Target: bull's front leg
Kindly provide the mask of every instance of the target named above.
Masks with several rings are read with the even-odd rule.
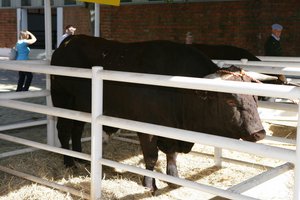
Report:
[[[166,154],[167,160],[167,164],[166,173],[169,175],[176,177],[178,177],[178,173],[176,161],[178,153],[174,152],[176,153],[172,153]]]
[[[146,169],[153,171],[158,159],[157,136],[156,138],[156,136],[140,133],[138,133],[139,138],[141,147],[143,154],[144,160],[146,167]],[[157,189],[156,182],[155,184],[155,179],[151,177],[144,176],[143,181],[143,186],[147,187],[148,188],[153,192],[155,192]]]

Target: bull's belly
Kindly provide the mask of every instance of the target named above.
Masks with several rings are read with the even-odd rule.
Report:
[[[105,84],[104,89],[104,114],[110,116],[128,119],[138,121],[156,124],[173,127],[177,127],[181,126],[180,123],[181,120],[178,114],[178,107],[180,107],[177,102],[178,102],[178,96],[174,89],[170,88],[166,88],[154,86],[150,86],[130,84]]]

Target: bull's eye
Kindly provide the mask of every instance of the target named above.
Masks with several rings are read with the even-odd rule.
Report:
[[[238,106],[237,105],[237,102],[234,100],[232,99],[228,99],[230,100],[226,100],[226,102],[229,106],[234,107]]]

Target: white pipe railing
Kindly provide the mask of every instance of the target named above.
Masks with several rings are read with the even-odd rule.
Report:
[[[267,101],[259,101],[258,103],[258,107],[262,108],[271,109],[287,111],[293,112],[297,113],[298,105],[289,103],[271,103]]]
[[[90,199],[90,196],[76,189],[72,188],[59,184],[52,182],[50,182],[41,178],[40,178],[27,174],[2,166],[0,166],[0,170],[6,173],[12,174],[12,175],[20,177],[37,183],[63,191],[69,193],[74,194],[85,199]]]
[[[215,91],[257,95],[300,99],[300,89],[293,86],[284,86],[273,90],[274,85],[268,86],[268,84],[261,85],[263,84],[241,83],[237,84],[230,81],[216,81],[208,83],[208,80],[183,77],[172,77],[156,75],[148,75],[142,74],[121,72],[103,71],[98,70],[99,76],[104,80],[109,80],[152,85],[174,87],[182,88],[199,89]],[[134,121],[130,121],[104,116],[98,116],[99,120],[101,124],[109,126],[117,127],[129,130],[157,135],[159,136],[170,137],[174,139],[188,141],[182,135],[192,138],[192,142],[210,145],[228,149],[233,149],[239,151],[243,151],[248,142],[242,141],[243,145],[238,146],[238,140],[233,146],[227,139],[229,138],[222,138],[222,141],[218,141],[215,137],[209,144],[210,136],[212,136],[207,134],[205,138],[201,138],[202,134],[201,133],[198,139],[197,136],[189,133],[182,134],[181,129],[179,134],[176,131],[166,127],[159,127],[155,129],[154,125],[145,124]],[[295,163],[299,157],[296,157],[295,151],[285,152],[278,153],[288,149],[275,150],[277,156],[263,154],[268,151],[269,146],[263,149],[259,149],[259,144],[252,144],[257,146],[249,149],[253,154],[280,159],[287,159],[291,162]],[[295,179],[295,185],[298,185],[299,179]],[[295,191],[295,198],[298,199],[297,192]],[[297,175],[300,171],[295,170]],[[226,146],[217,145],[221,143]],[[273,149],[268,152],[272,154]],[[172,130],[169,133],[168,130]],[[294,190],[297,190],[296,186]],[[237,147],[237,149],[233,148]]]
[[[18,92],[14,92],[0,93],[0,99],[17,99],[30,98],[41,97],[50,96],[50,91],[48,90],[43,90],[39,91],[34,91]]]
[[[283,57],[277,56],[257,56],[257,58],[258,58],[262,61],[266,61],[264,62],[268,61],[283,62],[300,62],[300,57],[285,57],[281,56]]]
[[[236,85],[236,81],[220,80],[214,80],[203,78],[197,78],[174,76],[169,76],[148,74],[132,73],[113,71],[105,70],[99,74],[100,78],[104,80],[110,80],[114,81],[153,85],[160,86],[172,87],[190,89],[201,90],[205,90],[230,93],[234,93],[254,95],[262,96],[279,97],[290,99],[296,99],[300,97],[300,88],[295,86],[277,85],[274,88],[274,84],[265,84],[244,82],[240,82]]]
[[[172,87],[186,88],[224,92],[248,94],[252,94],[262,96],[267,96],[299,99],[300,93],[300,89],[293,86],[282,86],[278,85],[275,90],[274,85],[250,83],[238,83],[230,81],[213,81],[205,79],[182,77],[176,77],[156,75],[105,71],[100,72],[94,72],[93,78],[97,77],[106,80],[122,81],[143,84],[162,85]],[[92,120],[90,114],[81,112],[72,111],[65,109],[36,105],[32,106],[28,103],[11,100],[1,99],[0,105],[17,109],[26,110],[51,115],[64,117],[87,122],[93,122],[93,124],[102,123],[109,126],[114,126],[127,129],[132,129],[137,131],[166,136],[167,135],[179,140],[190,141],[183,137],[182,130],[178,130],[171,128],[154,125],[114,118],[106,116],[101,116],[101,109],[92,115]],[[218,136],[199,134],[199,133],[187,131],[187,135],[191,136],[193,142],[216,146],[216,144],[223,144],[219,147],[248,152],[264,156],[270,156],[277,159],[282,159],[296,164],[295,173],[295,200],[300,196],[298,191],[300,175],[299,171],[300,159],[300,152],[276,147],[270,147],[266,145],[258,144],[225,138],[214,138]],[[5,63],[5,65],[0,65],[0,69],[8,69],[18,71],[30,71],[38,73],[46,73],[67,76],[77,76],[83,78],[92,78],[91,70],[65,67],[52,66],[50,67],[46,66],[42,68],[38,67],[33,63],[20,67],[21,63],[16,62],[12,64]],[[51,151],[88,160],[92,159],[92,175],[101,170],[97,169],[97,164],[101,163],[105,164],[100,155],[94,152],[95,144],[92,145],[92,153],[91,157],[81,153],[75,152],[75,155],[70,151],[55,147],[47,148],[48,145],[40,146],[33,142],[29,142],[23,139],[16,140],[14,137],[0,134],[0,138],[38,148],[47,149],[51,149]],[[98,198],[99,192],[94,191],[98,188],[99,181],[91,180],[91,190],[94,193],[93,198]],[[100,134],[97,130],[102,126],[94,126],[92,136],[93,139],[96,143]],[[93,102],[99,102],[99,100],[93,100]],[[300,143],[297,139],[297,147]],[[228,196],[222,192],[221,195]],[[128,122],[133,123],[128,126]],[[94,180],[94,175],[90,176]],[[239,195],[239,199],[244,198]],[[247,199],[252,198],[244,197]]]
[[[218,64],[222,64],[241,66],[247,65],[248,66],[252,66],[269,67],[282,67],[299,68],[300,66],[300,62],[287,62],[283,63],[277,62],[268,61],[270,62],[258,61],[248,61],[247,59],[235,60],[220,60],[214,59],[213,62]]]
[[[261,156],[268,157],[276,159],[283,160],[294,163],[296,159],[296,154],[294,150],[287,149],[265,145],[263,144],[255,143],[217,136],[204,133],[194,132],[196,131],[190,131],[151,124],[141,122],[118,118],[106,116],[98,116],[97,122],[107,126],[116,127],[123,129],[155,135],[193,143],[197,143],[205,145],[213,146],[236,151],[244,152]]]
[[[7,152],[1,153],[0,155],[0,159],[13,156],[22,154],[32,152],[38,150],[38,149],[30,147],[26,148],[24,148],[20,149]]]
[[[51,146],[46,144],[44,144],[37,142],[32,141],[25,139],[20,138],[0,133],[0,139],[2,139],[11,142],[21,144],[28,146],[34,147],[40,149],[50,151],[55,153],[62,154],[70,156],[79,158],[81,159],[90,161],[91,160],[90,155],[79,152],[69,150]]]
[[[293,76],[300,76],[300,62],[290,63],[269,62],[258,61],[238,60],[213,60],[213,62],[217,64],[220,67],[228,67],[231,65],[235,65],[240,67],[244,69],[244,70],[253,71],[261,73],[276,74],[281,74]]]
[[[21,61],[1,61],[0,69],[3,69],[15,71],[29,71],[35,73],[40,73],[65,76],[70,76],[82,78],[89,78],[89,80],[92,76],[91,69],[75,68],[65,67],[61,66],[47,65],[43,65],[48,62],[35,62],[25,61],[27,62]]]
[[[47,124],[47,120],[46,120],[40,119],[42,120],[30,121],[26,121],[19,123],[13,124],[1,125],[0,127],[0,131],[10,130],[14,129],[30,127],[34,126],[45,125]]]
[[[237,192],[238,193],[242,193],[254,187],[255,186],[267,181],[281,174],[294,168],[294,165],[290,163],[286,163],[279,166],[268,170],[243,182],[240,183],[227,189],[229,191]]]
[[[177,184],[180,182],[180,186],[181,185],[191,188],[195,188],[194,189],[203,191],[207,193],[218,195],[231,199],[238,200],[255,200],[255,198],[250,197],[239,194],[234,192],[228,191],[211,186],[206,185],[195,182],[190,181],[183,179],[152,171],[124,164],[109,160],[105,159],[101,159],[100,162],[101,164],[112,167],[128,171],[139,174],[143,174],[143,175],[160,179],[170,183]]]
[[[49,115],[54,116],[59,116],[65,118],[91,123],[91,114],[89,113],[82,112],[76,111],[60,108],[42,105],[24,102],[22,102],[14,100],[1,100],[0,98],[0,105],[2,106],[11,108],[21,110],[32,112]]]

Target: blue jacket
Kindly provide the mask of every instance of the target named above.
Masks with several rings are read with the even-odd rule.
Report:
[[[28,60],[29,58],[30,48],[28,47],[28,43],[27,43],[23,40],[19,40],[16,45],[17,53],[16,61],[17,60]]]

